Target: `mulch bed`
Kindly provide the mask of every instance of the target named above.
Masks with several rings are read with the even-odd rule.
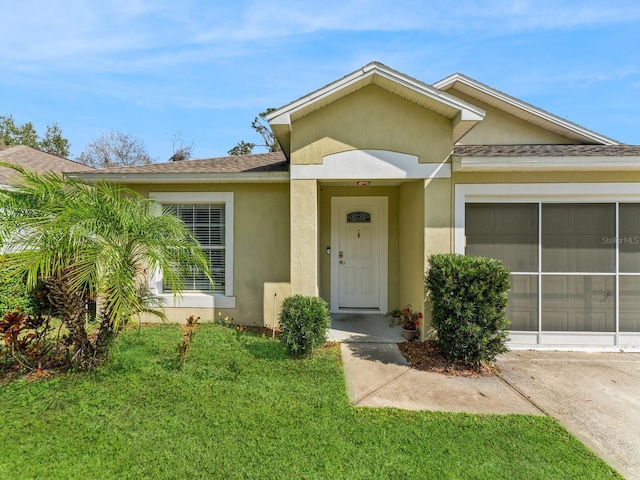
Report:
[[[433,341],[426,341],[424,342],[405,342],[399,344],[400,351],[407,360],[411,363],[411,367],[417,370],[435,372],[450,376],[474,377],[489,376],[494,375],[494,369],[498,368],[494,365],[482,365],[478,368],[457,363],[440,352]]]

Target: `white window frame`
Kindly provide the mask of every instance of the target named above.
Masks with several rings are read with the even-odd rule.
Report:
[[[163,300],[166,307],[215,308],[236,308],[236,299],[233,286],[234,204],[234,192],[151,192],[148,197],[157,203],[157,214],[161,213],[162,204],[225,204],[225,294],[210,292],[183,292],[179,295],[163,291],[163,279],[159,272],[153,272],[150,278],[150,289],[152,293]]]
[[[616,203],[616,238],[618,234],[618,203],[640,203],[640,183],[628,183],[569,183],[487,184],[456,184],[454,196],[454,253],[464,254],[466,247],[465,224],[465,211],[467,203]],[[552,332],[539,330],[538,332],[511,332],[510,348],[538,348],[565,349],[608,350],[615,351],[620,349],[636,351],[640,349],[640,333],[632,332],[619,332],[619,291],[617,280],[620,274],[619,269],[618,249],[616,252],[616,266],[614,275],[616,279],[615,312],[616,332]],[[538,291],[538,315],[541,315],[540,285]],[[538,262],[542,261],[539,254]]]

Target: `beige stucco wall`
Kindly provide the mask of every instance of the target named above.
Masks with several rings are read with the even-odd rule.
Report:
[[[452,248],[452,216],[453,208],[452,183],[451,179],[429,179],[424,182],[424,227],[425,231],[424,240],[424,249],[425,257],[435,254],[444,253],[449,253]],[[425,258],[425,270],[428,264]]]
[[[451,138],[452,129],[450,120],[393,94],[379,87],[371,85],[363,88],[329,105],[293,122],[291,137],[291,164],[321,164],[323,156],[340,152],[358,149],[379,149],[417,155],[421,163],[439,163],[447,160],[452,148]]]
[[[399,202],[400,206],[398,231],[399,235],[399,287],[398,304],[389,306],[393,308],[403,308],[409,303],[415,311],[424,312],[424,291],[423,287],[424,269],[424,243],[425,233],[424,224],[425,192],[423,180],[402,183],[399,189]]]
[[[500,110],[454,89],[449,89],[448,93],[479,107],[486,111],[485,118],[458,142],[463,145],[506,144],[558,144],[577,143],[569,139],[548,131]]]
[[[216,310],[204,308],[164,308],[171,321],[183,321],[188,316],[193,314],[201,317],[203,321],[212,320],[219,310],[223,316],[232,317],[236,323],[251,325],[263,325],[264,287],[274,283],[276,287],[270,286],[270,292],[282,292],[288,289],[277,284],[290,282],[289,184],[223,184],[129,185],[146,197],[150,192],[234,192],[234,294],[236,298],[236,308]]]
[[[424,181],[424,273],[428,272],[428,260],[431,255],[453,252],[453,206],[452,183],[451,179],[432,179]],[[427,299],[424,306],[425,320],[421,333],[421,338],[427,338],[431,324],[431,302]],[[422,285],[424,289],[424,276]]]
[[[291,180],[290,184],[291,200],[290,224],[291,264],[291,293],[310,296],[317,296],[319,291],[318,284],[319,277],[318,262],[318,189],[316,180]]]
[[[279,317],[284,299],[291,295],[291,284],[288,282],[268,282],[264,284],[263,297],[263,310],[264,326],[272,328],[279,326]]]
[[[345,187],[325,186],[321,185],[319,195],[319,218],[320,222],[319,243],[320,291],[320,296],[328,302],[331,302],[331,256],[326,254],[326,247],[331,246],[331,198],[338,196],[386,196],[388,200],[388,303],[391,309],[398,304],[399,292],[398,262],[399,250],[399,231],[398,224],[399,198],[398,187]]]

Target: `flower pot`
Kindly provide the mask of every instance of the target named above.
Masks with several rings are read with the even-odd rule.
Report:
[[[416,329],[405,329],[403,326],[402,331],[402,333],[404,337],[407,341],[413,341],[416,335],[417,331]]]

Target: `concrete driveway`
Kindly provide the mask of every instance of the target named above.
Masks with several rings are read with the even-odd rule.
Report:
[[[598,455],[629,479],[640,479],[640,354],[626,353],[593,353],[577,352],[513,351],[499,357],[498,364],[502,371],[503,378],[543,411],[554,418]]]

